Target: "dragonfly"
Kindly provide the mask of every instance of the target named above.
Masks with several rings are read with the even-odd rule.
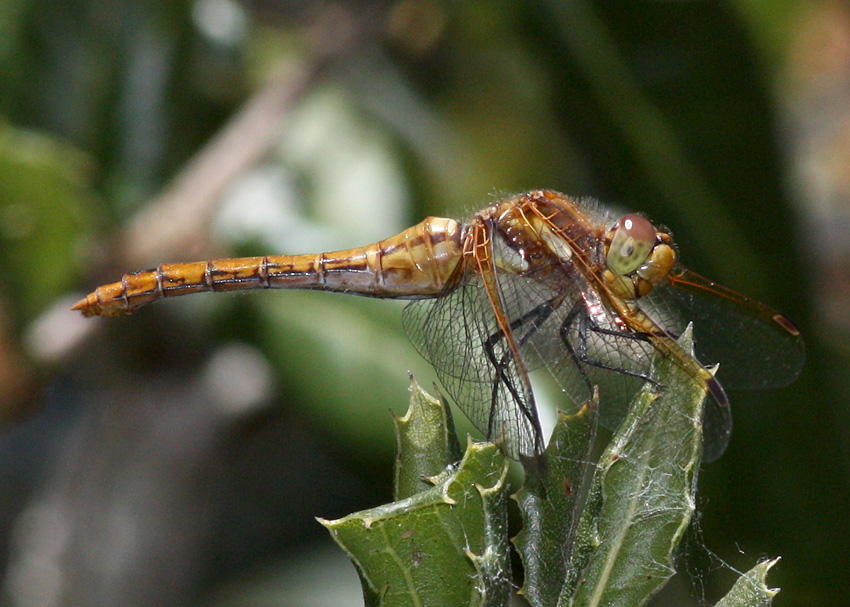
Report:
[[[805,350],[801,333],[787,316],[682,267],[671,235],[639,214],[616,217],[597,202],[576,200],[552,190],[537,190],[502,198],[464,222],[432,216],[390,238],[363,247],[319,254],[263,256],[168,264],[149,270],[124,275],[120,281],[99,287],[72,307],[86,316],[109,316],[132,312],[155,300],[201,292],[252,289],[315,289],[383,298],[412,300],[403,310],[402,324],[418,351],[430,362],[448,394],[481,432],[516,459],[541,455],[545,445],[529,374],[536,369],[546,368],[573,404],[585,403],[598,390],[600,422],[613,429],[622,418],[632,397],[651,376],[652,358],[657,353],[674,361],[707,395],[703,424],[704,460],[717,459],[727,447],[733,425],[730,404],[723,386],[756,389],[780,387],[794,381],[804,364]],[[676,341],[689,324],[694,328],[695,356],[683,349]],[[720,364],[716,376],[706,365]]]

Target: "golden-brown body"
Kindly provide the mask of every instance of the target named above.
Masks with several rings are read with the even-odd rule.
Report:
[[[617,220],[592,204],[580,203],[552,190],[538,190],[506,198],[480,211],[465,225],[451,219],[431,217],[395,236],[367,246],[322,254],[250,257],[161,265],[153,270],[124,275],[120,281],[98,288],[72,307],[87,316],[130,313],[157,299],[206,291],[254,289],[318,289],[377,297],[431,301],[406,308],[405,326],[421,353],[429,359],[449,392],[488,438],[502,442],[511,456],[540,454],[544,445],[528,374],[532,367],[545,365],[574,400],[588,397],[594,386],[614,380],[613,400],[627,398],[631,380],[647,380],[653,351],[672,359],[712,396],[707,421],[717,427],[710,457],[721,454],[731,432],[731,415],[724,390],[708,370],[674,341],[687,322],[703,318],[673,317],[666,309],[669,291],[682,290],[687,299],[703,297],[726,309],[737,326],[719,341],[736,356],[762,359],[766,379],[751,382],[755,388],[787,382],[797,375],[804,359],[802,339],[792,322],[773,310],[679,267],[671,237],[639,215],[627,215]],[[701,308],[687,305],[684,313],[699,316]]]

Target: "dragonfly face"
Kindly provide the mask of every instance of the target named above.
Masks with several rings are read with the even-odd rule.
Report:
[[[413,299],[402,315],[406,331],[421,354],[430,361],[448,393],[487,437],[501,443],[512,457],[539,455],[544,444],[528,373],[545,366],[576,406],[584,403],[599,386],[601,421],[611,427],[619,421],[629,400],[649,376],[651,359],[656,352],[673,359],[709,394],[705,421],[706,457],[712,460],[724,451],[732,428],[729,405],[720,383],[702,365],[721,363],[720,377],[732,386],[762,388],[787,384],[800,372],[805,356],[800,332],[785,316],[680,267],[671,237],[637,214],[615,220],[596,205],[577,202],[557,192],[540,190],[507,198],[481,211],[465,226],[451,219],[430,218],[394,237],[357,249],[313,255],[275,256],[163,265],[156,269],[123,276],[122,281],[101,287],[73,307],[90,316],[131,312],[155,299],[194,292],[262,288],[298,288],[340,291],[376,297]],[[696,358],[683,351],[674,340],[693,321],[697,353]]]
[[[605,260],[607,267],[603,277],[616,296],[629,300],[638,299],[647,295],[655,287],[665,283],[675,264],[677,256],[671,238],[668,234],[656,231],[655,227],[646,219],[638,215],[626,215],[618,221],[606,236]]]

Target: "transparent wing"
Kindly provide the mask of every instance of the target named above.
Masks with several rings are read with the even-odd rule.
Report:
[[[600,388],[600,417],[605,426],[614,427],[621,420],[631,399],[647,377],[653,349],[651,343],[620,330],[613,316],[602,307],[591,320],[586,303],[579,290],[580,281],[563,276],[542,280],[501,271],[496,276],[503,311],[509,322],[509,332],[520,353],[523,365],[518,365],[498,324],[480,277],[469,272],[454,290],[436,299],[412,301],[403,312],[403,324],[415,347],[432,365],[449,395],[477,427],[492,440],[502,439],[511,455],[536,455],[543,447],[533,395],[523,372],[545,367],[567,395],[566,409],[576,409],[590,398],[594,384]]]
[[[591,290],[586,292],[571,312],[574,318],[566,317],[564,326],[568,342],[576,352],[582,362],[580,368],[591,384],[599,385],[600,420],[606,427],[614,428],[619,424],[634,396],[649,376],[654,350],[652,343],[646,337],[625,328],[614,312],[604,305],[596,292]]]
[[[648,376],[654,348],[648,341],[623,328],[610,309],[604,306],[596,293],[587,283],[564,268],[553,272],[544,280],[504,273],[499,276],[499,287],[512,323],[513,334],[529,370],[544,366],[564,391],[571,406],[576,409],[589,399],[594,385],[599,387],[600,419],[605,426],[614,427],[622,418],[632,398]]]
[[[640,301],[643,309],[660,327],[674,335],[679,335],[689,321],[693,323],[697,359],[705,365],[721,364],[716,378],[726,387],[740,389],[762,389],[780,387],[791,383],[799,374],[805,360],[805,349],[802,337],[791,321],[771,308],[719,285],[691,271],[683,271],[671,277],[671,285],[657,288]]]
[[[450,396],[478,429],[495,442],[502,444],[511,457],[536,456],[544,449],[536,408],[528,379],[511,353],[508,343],[498,325],[494,311],[480,277],[469,272],[451,292],[433,300],[416,300],[407,305],[403,313],[404,327],[418,351],[432,364],[441,382]]]
[[[501,329],[481,276],[468,267],[454,288],[436,299],[414,301],[405,308],[402,321],[413,344],[434,367],[447,392],[480,431],[496,442],[502,442],[511,456],[539,454],[543,447],[535,404],[526,373],[545,366],[563,390],[574,409],[590,399],[594,385],[600,389],[600,422],[613,429],[621,421],[629,403],[648,377],[655,349],[668,353],[679,348],[671,339],[681,334],[688,322],[694,320],[698,345],[712,343],[708,334],[719,326],[715,307],[700,308],[699,287],[673,298],[674,289],[664,289],[642,303],[649,320],[647,333],[633,332],[588,283],[565,262],[559,267],[549,267],[542,276],[520,275],[504,271],[495,273],[501,311],[507,323],[507,334]],[[726,449],[733,421],[722,387],[715,382],[710,387],[704,426],[706,459],[715,459]],[[677,351],[686,369],[698,368],[686,353]],[[762,315],[744,317],[749,323],[763,322]],[[514,342],[521,360],[516,361],[509,342]],[[741,314],[733,308],[733,316],[741,324]],[[730,311],[719,323],[730,323]],[[738,331],[746,331],[746,325],[737,324]],[[499,247],[499,239],[492,239],[493,246]],[[719,352],[728,346],[721,342]],[[713,350],[702,348],[702,355]]]
[[[667,327],[654,326],[650,317],[645,335],[628,328],[598,293],[565,266],[551,272],[545,280],[505,273],[499,274],[499,286],[507,313],[511,319],[511,329],[529,371],[544,365],[566,394],[573,407],[578,407],[590,397],[594,385],[599,387],[600,422],[613,430],[619,424],[634,396],[648,378],[655,350],[675,354],[686,370],[693,371],[700,366],[673,341],[681,332],[671,335]],[[723,389],[716,381],[710,385],[704,421],[704,458],[708,461],[716,459],[726,450],[732,430],[732,415]]]

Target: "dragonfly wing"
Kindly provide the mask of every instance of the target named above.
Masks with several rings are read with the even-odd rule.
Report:
[[[589,399],[594,385],[599,387],[600,419],[604,425],[613,428],[621,421],[632,399],[649,375],[653,346],[630,331],[623,330],[614,313],[601,303],[601,299],[577,274],[573,275],[566,267],[550,273],[547,280],[538,280],[533,276],[522,276],[503,272],[497,277],[506,312],[511,320],[512,333],[528,369],[545,367],[568,397],[571,406],[576,409]]]
[[[614,310],[605,305],[595,290],[587,289],[579,302],[570,313],[575,317],[565,317],[565,336],[581,361],[581,369],[591,383],[599,386],[600,396],[600,421],[609,428],[614,428],[621,420],[637,392],[649,376],[654,349],[652,344],[641,335],[626,329]]]
[[[565,271],[559,281],[558,291],[568,295],[561,299],[553,298],[554,290],[541,287],[542,281],[506,274],[500,276],[499,284],[509,308],[514,338],[521,348],[523,359],[541,361],[566,394],[573,405],[578,406],[589,398],[594,385],[599,388],[600,422],[613,430],[623,418],[632,400],[649,376],[655,349],[678,351],[684,361],[692,360],[662,328],[651,328],[651,338],[625,329],[614,311],[604,304],[598,293],[577,279],[569,280],[569,273]],[[709,462],[716,459],[726,450],[732,430],[731,412],[721,386],[715,386],[707,401],[703,427],[704,437],[704,459]],[[552,302],[552,309],[548,315],[543,314],[545,304]]]
[[[613,331],[591,331],[586,341],[597,342],[588,348],[594,348],[600,353],[590,356],[594,360],[610,366],[611,369],[588,366],[587,376],[600,385],[600,421],[610,429],[620,422],[633,398],[651,372],[651,364],[656,352],[661,352],[677,361],[687,373],[692,373],[700,368],[699,363],[680,347],[673,338],[658,326],[645,340],[640,334],[617,334]],[[718,382],[709,381],[703,421],[703,460],[712,461],[720,457],[727,447],[732,432],[732,421],[731,410],[725,393]],[[596,317],[597,327],[612,327],[611,323],[616,317],[610,313]],[[700,380],[697,375],[693,375],[695,382]],[[620,369],[616,373],[612,369]]]
[[[503,445],[509,455],[515,458],[538,455],[543,447],[535,405],[529,382],[521,362],[515,359],[508,341],[503,334],[482,281],[477,274],[469,272],[452,291],[436,299],[412,301],[403,311],[403,323],[406,331],[417,349],[433,366],[445,389],[474,425],[490,439]]]
[[[703,461],[710,462],[717,460],[725,451],[730,441],[733,424],[731,410],[728,402],[725,398],[725,393],[719,400],[714,394],[709,394],[705,403],[703,426]]]
[[[679,335],[689,321],[693,323],[697,359],[705,365],[721,364],[716,378],[726,387],[740,389],[765,389],[787,385],[797,377],[805,360],[805,349],[802,337],[792,322],[771,308],[732,291],[690,271],[686,271],[672,277],[670,286],[659,287],[640,300],[642,309],[663,329],[674,335]]]

